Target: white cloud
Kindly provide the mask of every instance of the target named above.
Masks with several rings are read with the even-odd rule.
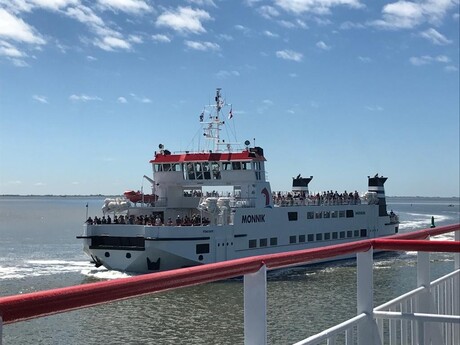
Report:
[[[446,63],[450,62],[450,58],[444,55],[433,56],[425,55],[424,56],[416,57],[411,57],[409,60],[412,65],[416,66],[420,66],[430,64],[433,62]]]
[[[80,0],[30,0],[29,3],[39,8],[42,8],[54,11],[58,11],[70,5],[75,5],[79,4]]]
[[[104,9],[108,9],[114,11],[120,11],[132,14],[139,14],[147,12],[151,12],[153,9],[149,4],[142,0],[97,0],[100,7]]]
[[[369,24],[380,28],[396,30],[399,29],[411,29],[425,22],[438,24],[452,7],[458,6],[456,0],[424,0],[416,2],[401,0],[396,2],[385,5],[382,10],[382,19],[371,22]]]
[[[123,104],[124,104],[128,103],[127,99],[124,97],[118,97],[117,102]]]
[[[451,65],[447,66],[445,66],[444,69],[446,72],[458,72],[458,70],[459,70],[457,66]]]
[[[430,28],[420,33],[420,36],[430,41],[434,44],[439,45],[446,45],[452,43],[452,41],[448,39],[443,35],[433,28]]]
[[[102,99],[96,96],[90,96],[83,94],[79,95],[73,94],[68,99],[74,102],[80,102],[97,101],[102,101]]]
[[[47,104],[48,104],[48,101],[46,97],[45,96],[37,95],[33,95],[32,98],[36,101],[40,103]]]
[[[97,58],[89,55],[85,58],[89,61],[97,61]]]
[[[371,58],[363,56],[358,56],[358,60],[359,60],[364,63],[369,63],[373,60]]]
[[[0,40],[0,56],[4,56],[12,58],[20,58],[25,56],[25,54],[19,50],[13,45],[8,42]]]
[[[277,51],[276,54],[277,57],[282,59],[296,61],[296,62],[300,62],[303,58],[303,54],[290,50],[283,50],[281,51]]]
[[[329,50],[332,48],[325,43],[326,42],[320,41],[316,43],[316,47],[320,48],[319,49],[325,50]]]
[[[200,6],[208,6],[217,7],[214,2],[213,0],[187,0],[188,3],[193,3]]]
[[[65,13],[67,16],[87,25],[94,26],[101,26],[101,27],[105,25],[102,19],[93,12],[93,10],[88,7],[84,6],[77,6],[75,7],[71,7],[66,9]]]
[[[369,111],[375,112],[377,111],[379,112],[384,110],[383,107],[382,107],[378,105],[376,106],[366,106],[365,108]]]
[[[271,32],[272,31],[265,30],[263,33],[264,35],[268,37],[275,38],[279,37],[279,35]]]
[[[275,4],[284,10],[296,14],[301,14],[307,12],[313,13],[321,15],[331,13],[331,8],[339,6],[346,6],[352,8],[362,8],[365,6],[358,0],[275,0]]]
[[[198,34],[206,32],[206,31],[202,24],[203,21],[210,20],[212,19],[208,12],[198,9],[193,9],[189,7],[180,7],[176,10],[168,10],[164,12],[157,18],[156,22],[156,26],[161,27],[165,27],[170,28],[178,32],[183,33],[189,33]]]
[[[133,93],[130,94],[133,99],[138,102],[147,104],[152,103],[152,100],[146,97],[142,97],[137,95]]]
[[[109,51],[113,51],[118,49],[131,50],[131,44],[127,41],[123,39],[118,37],[107,36],[105,37],[99,38],[94,40],[93,43],[96,46],[104,50]]]
[[[340,25],[340,29],[344,30],[357,29],[362,29],[366,27],[366,26],[360,23],[356,23],[349,21],[345,21]]]
[[[274,105],[274,102],[272,100],[266,99],[264,100],[263,100],[261,105],[257,107],[257,112],[261,114],[265,112]]]
[[[383,19],[379,20],[373,22],[374,25],[378,27],[390,29],[397,29],[412,28],[419,24],[423,21],[423,11],[420,5],[416,3],[405,1],[397,1],[399,2],[387,4],[383,7],[382,12]]]
[[[171,42],[171,40],[168,36],[161,34],[156,34],[151,36],[154,41],[158,42],[162,42],[167,43]]]
[[[141,36],[137,35],[129,35],[128,39],[130,43],[131,42],[134,43],[139,44],[143,43],[143,38]]]
[[[220,50],[220,46],[218,44],[210,42],[196,41],[185,41],[184,43],[188,48],[201,51],[218,51]]]
[[[30,65],[27,62],[21,59],[12,58],[8,58],[13,64],[14,66],[19,67],[27,67]]]
[[[220,71],[216,73],[216,76],[221,79],[227,78],[230,77],[239,77],[240,75],[240,73],[239,72],[234,70],[230,71],[224,70],[220,70]]]
[[[280,14],[278,10],[275,7],[271,6],[262,6],[256,11],[265,18],[270,19],[276,17],[278,17]]]
[[[40,35],[35,33],[34,28],[30,26],[21,19],[1,8],[0,9],[0,38],[2,37],[6,39],[32,44],[41,45],[46,43],[44,39],[40,37]]]

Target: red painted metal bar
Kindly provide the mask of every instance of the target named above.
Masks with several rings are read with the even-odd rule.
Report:
[[[56,289],[12,296],[0,297],[0,314],[5,324],[82,308],[166,290],[210,282],[240,276],[258,271],[263,264],[272,269],[301,264],[316,260],[369,250],[373,244],[384,246],[388,246],[387,250],[398,250],[400,243],[383,243],[376,239],[305,250],[252,257],[181,269],[142,275],[133,277]],[[410,238],[425,238],[431,235],[451,232],[460,229],[460,223],[452,226],[421,230],[411,234]],[[441,241],[437,241],[433,244],[432,251],[438,251],[436,245]],[[394,236],[395,239],[406,239],[407,236]],[[408,246],[406,250],[416,250],[412,247]]]
[[[399,251],[397,250],[406,251],[411,251],[434,252],[460,252],[460,241],[438,241],[416,240],[407,240],[385,239],[376,239],[372,241],[374,249],[384,250]]]

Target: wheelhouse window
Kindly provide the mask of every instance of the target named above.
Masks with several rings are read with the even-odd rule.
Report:
[[[241,162],[232,162],[232,170],[241,170]]]
[[[323,235],[322,233],[317,233],[316,236],[316,241],[322,241]]]
[[[221,179],[220,167],[219,162],[211,162],[211,166],[212,176],[213,179]]]
[[[259,242],[259,246],[262,247],[266,247],[267,245],[267,238],[262,238],[264,239],[260,239]]]
[[[257,241],[256,239],[252,239],[250,240],[249,241],[249,248],[256,248],[257,246]]]
[[[251,170],[251,162],[241,162],[241,166],[242,170]]]
[[[360,232],[360,237],[365,237],[369,236],[367,234],[367,229],[361,229]]]
[[[297,242],[297,238],[294,234],[294,236],[290,236],[290,244],[295,244]]]
[[[232,164],[229,162],[223,162],[222,164],[223,170],[230,171],[228,170],[232,170]]]
[[[307,212],[307,219],[314,219],[314,212]]]
[[[312,234],[308,234],[307,237],[308,242],[313,242],[314,240],[314,235]]]
[[[306,238],[305,239],[305,235],[299,235],[299,243],[304,243]]]
[[[276,246],[277,244],[277,238],[275,237],[271,238],[270,239],[270,246]]]
[[[354,213],[353,210],[346,210],[346,216],[347,218],[351,218],[354,217]]]

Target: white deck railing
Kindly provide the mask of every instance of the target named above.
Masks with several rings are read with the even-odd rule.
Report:
[[[397,235],[383,239],[365,240],[357,242],[320,248],[246,258],[205,265],[126,278],[12,296],[0,297],[0,345],[2,341],[3,325],[30,319],[73,310],[162,291],[240,276],[244,276],[244,344],[267,345],[267,321],[266,317],[267,303],[267,270],[304,264],[318,259],[333,258],[340,255],[357,253],[357,316],[340,324],[301,341],[295,344],[339,344],[380,345],[384,344],[439,345],[458,345],[460,332],[459,300],[460,276],[460,223],[450,226],[422,230],[407,234]],[[373,302],[373,249],[400,251],[418,251],[417,280],[418,288],[374,309]],[[455,252],[454,272],[431,283],[430,278],[429,252]],[[455,241],[427,241],[419,239],[455,231]]]

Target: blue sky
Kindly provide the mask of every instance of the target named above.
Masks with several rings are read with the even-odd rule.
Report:
[[[313,190],[367,190],[367,175],[381,174],[389,177],[386,187],[387,195],[459,196],[459,0],[380,1],[348,0],[198,0],[176,1],[120,0],[0,0],[0,194],[119,194],[128,189],[140,189],[143,175],[152,173],[149,162],[160,142],[172,151],[194,149],[190,145],[199,128],[198,117],[204,106],[212,100],[216,87],[221,87],[227,102],[233,103],[234,125],[238,140],[254,140],[265,149],[267,174],[274,190],[290,190],[293,175],[315,176],[309,187]]]

